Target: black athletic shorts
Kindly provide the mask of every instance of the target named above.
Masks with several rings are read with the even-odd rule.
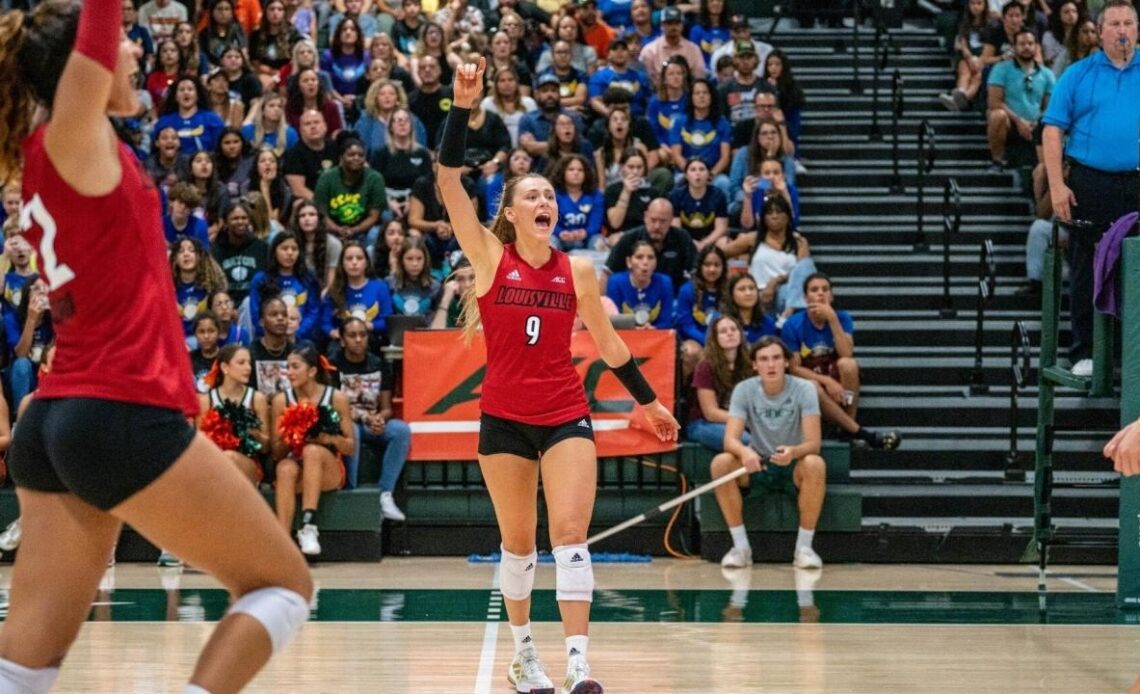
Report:
[[[561,424],[548,426],[528,424],[481,413],[478,451],[479,455],[511,454],[536,461],[544,451],[548,450],[559,442],[571,438],[584,438],[594,441],[592,421],[588,415]]]
[[[43,492],[72,493],[84,501],[104,511],[111,509],[146,487],[166,471],[187,450],[196,432],[179,411],[101,399],[69,398],[64,399],[34,399],[16,427],[8,459],[9,471],[17,487]]]

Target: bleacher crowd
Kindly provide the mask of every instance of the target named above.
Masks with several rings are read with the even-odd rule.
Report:
[[[853,354],[854,320],[832,304],[832,281],[814,264],[808,240],[800,232],[800,185],[806,168],[797,151],[806,99],[787,53],[753,36],[747,17],[727,15],[724,0],[674,3],[663,0],[331,0],[151,0],[141,5],[123,0],[123,32],[138,45],[140,112],[115,124],[161,192],[176,301],[199,388],[205,397],[216,382],[216,360],[226,344],[249,348],[249,386],[269,399],[290,388],[287,358],[293,345],[310,342],[338,368],[331,377],[349,398],[359,441],[387,446],[381,480],[385,517],[403,519],[390,494],[408,453],[409,428],[392,417],[393,372],[387,360],[409,327],[454,328],[461,320],[460,299],[471,278],[435,184],[435,149],[450,103],[454,68],[483,55],[487,61],[486,97],[470,116],[464,185],[485,223],[493,220],[505,181],[528,172],[543,172],[556,188],[559,214],[550,245],[595,259],[615,323],[641,329],[676,329],[682,362],[690,438],[720,451],[732,387],[753,373],[739,345],[778,335],[792,351],[791,373],[811,381],[837,436],[884,448],[898,443],[857,424],[859,373]],[[18,403],[33,390],[53,333],[34,251],[20,236],[18,180],[3,189],[6,271],[3,297],[9,401]],[[357,485],[356,465],[349,465],[345,484]]]

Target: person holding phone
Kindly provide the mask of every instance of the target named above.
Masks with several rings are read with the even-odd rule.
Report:
[[[724,451],[713,458],[710,472],[715,480],[743,466],[752,474],[737,478],[735,484],[723,484],[715,488],[716,499],[731,534],[733,545],[720,562],[725,569],[747,568],[753,563],[752,552],[743,521],[743,499],[754,485],[773,493],[785,493],[797,497],[800,518],[794,554],[794,567],[801,569],[820,569],[823,561],[812,547],[812,541],[825,496],[826,465],[821,455],[821,425],[819,401],[816,388],[812,382],[786,374],[793,354],[778,337],[764,336],[750,350],[750,360],[757,375],[740,382],[732,390],[724,439]],[[750,443],[744,444],[745,426],[752,437]]]

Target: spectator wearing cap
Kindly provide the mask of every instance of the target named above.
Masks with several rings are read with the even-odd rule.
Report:
[[[577,9],[576,15],[582,37],[586,44],[593,47],[599,59],[603,61],[607,60],[609,48],[611,43],[618,33],[599,17],[596,0],[575,0],[575,5]]]
[[[683,36],[683,19],[681,11],[675,7],[667,7],[661,11],[662,35],[642,48],[639,58],[642,64],[648,67],[663,65],[671,56],[680,55],[686,59],[695,78],[705,77],[708,73],[705,64],[704,56],[698,46]],[[656,74],[651,69],[650,74],[656,83]]]
[[[550,73],[544,73],[536,81],[534,97],[539,109],[524,115],[519,124],[519,144],[533,157],[541,157],[546,155],[552,129],[559,114],[567,114],[574,120],[580,132],[586,132],[578,112],[565,109],[560,105],[560,83],[558,77]]]
[[[574,67],[571,63],[572,47],[570,43],[561,39],[554,42],[551,49],[552,59],[551,66],[540,72],[540,76],[553,74],[558,80],[560,103],[563,108],[579,110],[585,107],[587,98],[587,78],[586,73]]]
[[[355,133],[348,131],[337,137],[339,164],[322,173],[316,184],[315,201],[319,211],[326,217],[327,231],[346,241],[366,234],[365,247],[372,247],[379,233],[378,225],[383,211],[388,209],[387,197],[383,175],[367,166],[364,144]]]
[[[589,106],[596,113],[602,116],[608,116],[610,108],[604,102],[603,97],[608,89],[619,88],[630,93],[630,111],[635,118],[645,115],[652,88],[646,74],[631,65],[631,54],[624,39],[615,39],[610,46],[608,66],[600,69],[591,76],[588,88]]]
[[[726,12],[726,0],[700,0],[697,22],[690,27],[688,36],[689,40],[698,46],[704,56],[706,67],[713,70],[717,62],[712,60],[712,54],[718,50],[721,46],[732,41],[729,17]]]
[[[759,59],[760,66],[764,64],[768,55],[773,49],[772,45],[752,37],[750,25],[747,16],[740,14],[732,16],[730,20],[731,40],[717,48],[711,55],[710,64],[715,65],[720,58],[724,56],[735,57],[737,43],[743,41],[751,42]]]
[[[754,98],[758,90],[767,86],[757,73],[759,62],[758,54],[750,41],[736,41],[735,46],[735,53],[733,57],[734,71],[732,79],[720,85],[718,90],[725,114],[734,127],[739,123],[755,118]]]

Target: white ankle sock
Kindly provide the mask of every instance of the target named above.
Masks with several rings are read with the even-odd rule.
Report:
[[[589,638],[587,635],[573,635],[575,636],[566,637],[565,642],[568,655],[574,655],[576,650],[579,656],[586,657],[588,648]]]
[[[510,625],[515,645],[515,652],[517,653],[528,647],[534,647],[533,638],[531,632],[531,624],[529,622],[520,626]]]
[[[815,530],[808,530],[801,527],[798,530],[795,549],[798,550],[801,548],[811,548]]]
[[[750,549],[750,544],[746,533],[746,529],[744,525],[729,527],[730,534],[732,538],[734,548],[743,549]]]
[[[8,660],[0,658],[0,691],[7,692],[19,692],[23,694],[37,694],[50,692],[61,670],[57,667],[29,668]]]

